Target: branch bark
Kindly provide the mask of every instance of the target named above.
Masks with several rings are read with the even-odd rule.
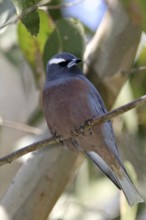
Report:
[[[0,219],[7,220],[5,219],[24,220],[28,219],[39,220],[46,220],[49,212],[50,212],[59,196],[61,195],[65,188],[67,183],[74,175],[77,168],[82,163],[82,158],[75,153],[73,153],[67,150],[62,146],[57,145],[55,146],[51,146],[48,148],[44,148],[37,152],[33,154],[32,158],[27,161],[18,172],[9,188],[3,197],[1,201],[0,215]]]

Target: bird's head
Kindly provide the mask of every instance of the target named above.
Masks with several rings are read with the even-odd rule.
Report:
[[[46,69],[47,77],[49,80],[50,78],[52,79],[60,77],[74,74],[78,74],[80,71],[78,67],[77,68],[77,63],[81,62],[81,59],[80,59],[73,55],[69,53],[65,52],[63,53],[61,53],[54,56],[48,61]]]

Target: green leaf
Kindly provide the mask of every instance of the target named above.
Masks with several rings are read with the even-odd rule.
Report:
[[[142,37],[138,52],[136,57],[136,61],[134,65],[134,68],[138,70],[137,71],[131,75],[130,80],[132,91],[134,95],[135,98],[139,97],[145,94],[146,94],[146,70],[141,71],[137,69],[141,69],[139,68],[145,66],[146,66],[146,47],[144,38]],[[146,109],[146,105],[144,104],[137,108],[136,112],[137,114],[139,129],[139,134],[144,137],[145,137],[146,125],[146,113],[145,115]]]
[[[135,25],[140,26],[145,32],[146,30],[146,0],[122,0],[124,4],[128,14],[131,19],[131,20],[134,24]]]
[[[79,57],[82,57],[84,50],[85,43],[83,25],[82,27],[81,23],[74,19],[61,19],[56,23],[56,27],[52,34],[49,37],[46,43],[44,50],[44,65],[46,66],[47,63],[50,58],[57,53],[65,51],[65,52],[69,52],[74,54]]]
[[[137,0],[137,2],[138,2],[141,14],[141,18],[142,22],[141,22],[143,30],[146,31],[146,0]]]
[[[132,75],[131,76],[131,84],[134,95],[135,98],[136,96],[136,98],[141,96],[146,93],[146,71],[138,71]],[[146,66],[146,46],[142,44],[145,43],[143,41],[143,39],[141,44],[139,48],[141,49],[138,50],[138,54],[136,58],[136,61],[134,65],[134,68],[138,68],[137,69],[142,66]],[[143,107],[141,107],[136,110],[138,111]]]
[[[40,31],[37,37],[31,35],[26,29],[22,22],[19,22],[18,25],[18,40],[19,46],[25,58],[33,70],[34,76],[37,86],[41,87],[41,79],[44,72],[42,57],[44,46],[48,37],[52,32],[54,28],[52,22],[48,16],[47,13],[41,10],[39,10],[40,22]]]
[[[40,20],[39,16],[38,11],[35,11],[30,14],[23,17],[22,20],[23,24],[25,25],[27,29],[31,34],[32,35],[33,35],[37,36],[39,32],[40,24]]]
[[[38,6],[34,7],[37,3],[38,2],[40,1],[38,0],[13,0],[13,1],[18,13],[21,17],[22,22],[30,33],[33,35],[37,36],[37,35],[39,32],[39,27],[40,23],[39,14],[37,10],[36,11],[37,7]]]
[[[56,20],[61,18],[62,17],[61,8],[60,6],[60,8],[53,10],[55,9],[52,9],[48,10],[50,15],[53,20]],[[52,1],[50,1],[47,5],[49,9],[49,6],[61,5],[62,4],[62,0],[54,0]]]

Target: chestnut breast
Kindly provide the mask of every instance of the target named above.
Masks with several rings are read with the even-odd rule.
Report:
[[[51,133],[57,133],[65,138],[71,137],[71,133],[72,129],[76,128],[87,120],[93,117],[93,114],[90,108],[89,103],[89,98],[88,96],[89,92],[89,88],[85,82],[82,79],[78,78],[69,77],[66,79],[54,80],[53,84],[50,82],[45,88],[43,92],[43,98],[44,112],[46,116],[47,123]]]

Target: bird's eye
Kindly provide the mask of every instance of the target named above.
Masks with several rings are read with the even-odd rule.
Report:
[[[59,66],[63,67],[67,66],[67,64],[71,61],[64,61],[62,62],[61,63],[60,61]]]

